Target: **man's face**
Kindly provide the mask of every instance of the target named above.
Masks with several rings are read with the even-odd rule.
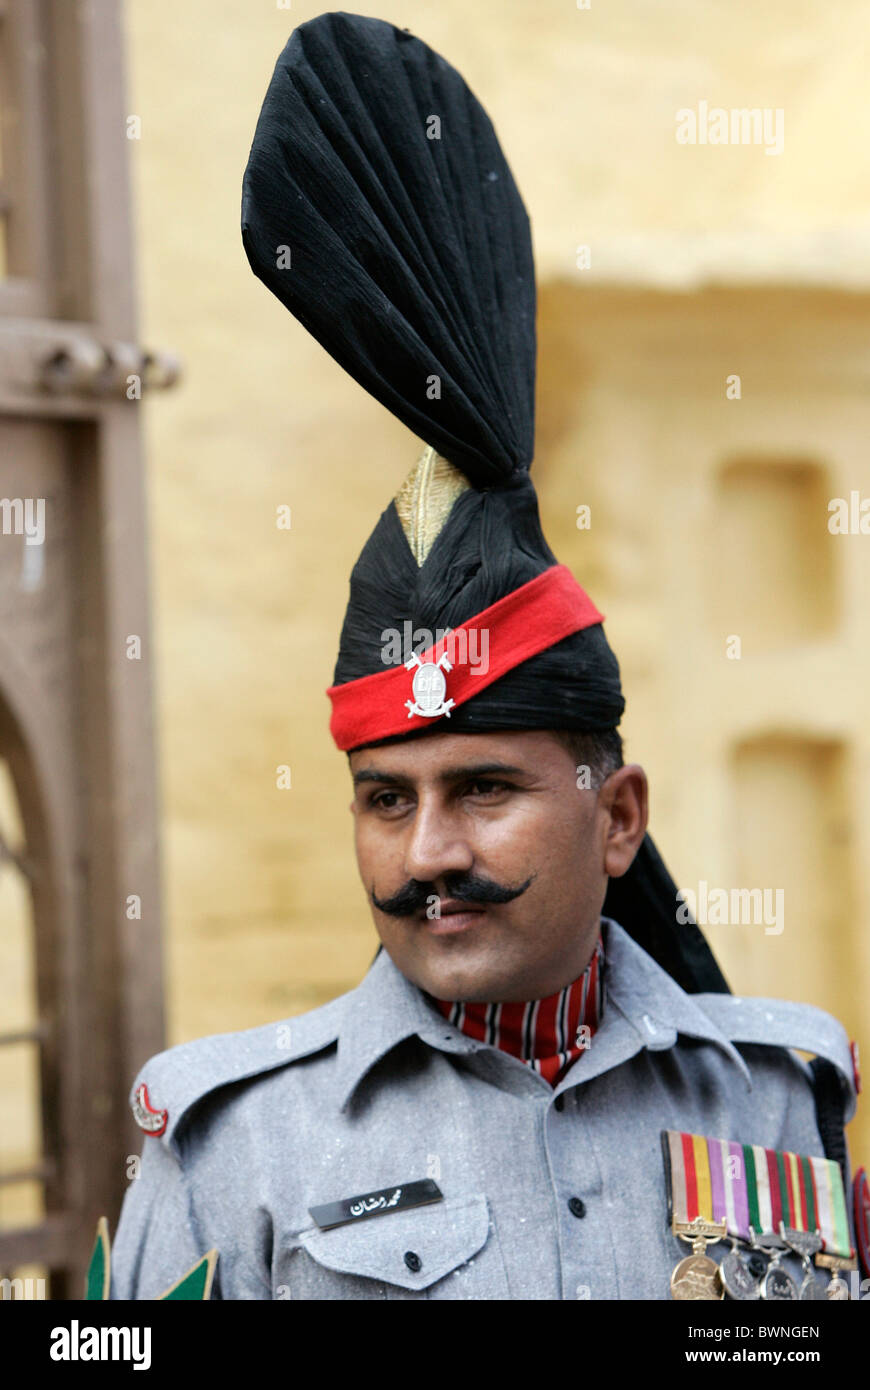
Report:
[[[646,778],[637,765],[618,769],[598,791],[580,786],[572,754],[548,732],[523,731],[500,734],[435,734],[351,753],[356,854],[362,880],[370,898],[376,929],[393,962],[405,976],[439,1000],[525,1000],[553,994],[582,973],[594,948],[608,876],[619,876],[629,867],[646,828]]]

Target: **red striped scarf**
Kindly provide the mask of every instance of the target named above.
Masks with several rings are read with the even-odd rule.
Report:
[[[599,1024],[603,1006],[604,947],[600,934],[593,955],[582,975],[558,992],[544,999],[525,1002],[457,1002],[434,1000],[445,1018],[470,1037],[497,1047],[527,1063],[554,1087],[561,1080],[568,1068],[587,1047]]]

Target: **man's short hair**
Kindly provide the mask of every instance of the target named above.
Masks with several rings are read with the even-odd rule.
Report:
[[[563,730],[552,730],[553,736],[572,754],[576,768],[589,766],[593,788],[597,790],[611,773],[623,766],[623,747],[621,734],[615,729],[591,733]]]

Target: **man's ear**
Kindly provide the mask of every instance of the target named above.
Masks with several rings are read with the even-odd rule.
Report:
[[[604,872],[610,877],[621,877],[631,865],[644,838],[648,820],[648,785],[644,769],[639,764],[628,764],[611,773],[599,791],[599,803],[607,818],[604,848]]]

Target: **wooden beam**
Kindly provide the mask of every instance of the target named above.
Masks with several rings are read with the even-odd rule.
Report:
[[[58,1268],[68,1263],[71,1247],[69,1218],[63,1216],[48,1217],[41,1225],[0,1234],[0,1269],[9,1270],[18,1266],[39,1263]]]

